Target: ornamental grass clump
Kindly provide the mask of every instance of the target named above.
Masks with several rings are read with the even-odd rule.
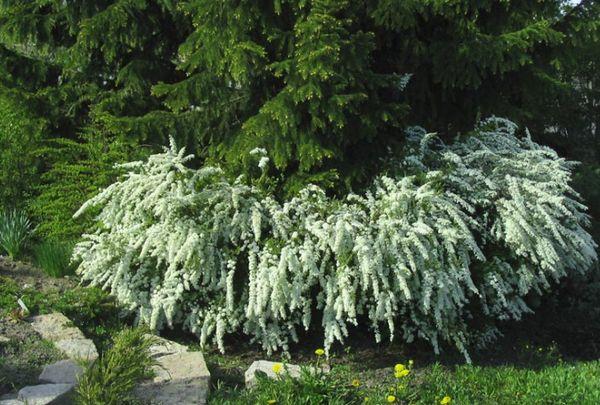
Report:
[[[31,222],[24,211],[14,210],[0,211],[0,248],[6,252],[11,259],[15,259],[19,258],[25,246],[33,231]]]
[[[83,279],[109,290],[155,330],[179,324],[200,336],[202,344],[214,341],[222,351],[224,335],[242,330],[269,351],[288,348],[302,330],[321,329],[325,351],[348,336],[350,326],[368,326],[376,338],[427,339],[438,353],[442,341],[455,345],[468,358],[467,348],[478,337],[493,338],[495,320],[518,319],[529,310],[525,298],[531,292],[543,292],[570,271],[586,271],[596,259],[595,244],[584,228],[589,221],[575,192],[569,187],[571,164],[558,157],[553,151],[516,136],[516,127],[508,121],[492,119],[481,124],[469,137],[449,146],[417,129],[411,131],[407,156],[375,180],[371,188],[361,195],[351,194],[341,199],[332,199],[318,186],[308,186],[288,201],[279,201],[247,178],[229,179],[220,168],[208,166],[195,170],[185,166],[191,157],[174,145],[144,162],[127,163],[128,174],[84,204],[76,216],[93,207],[101,209],[98,219],[102,226],[92,234],[85,235],[73,252]],[[468,320],[476,316],[487,322],[483,330],[469,327]],[[266,177],[264,151],[259,151],[262,173]]]

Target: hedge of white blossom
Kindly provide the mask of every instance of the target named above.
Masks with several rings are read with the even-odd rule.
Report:
[[[100,230],[84,236],[73,253],[83,279],[108,290],[154,329],[182,325],[199,336],[203,345],[214,341],[222,351],[225,334],[243,331],[269,351],[286,350],[302,330],[322,331],[326,351],[335,341],[344,342],[352,325],[372,329],[376,341],[398,337],[407,341],[426,338],[438,352],[443,341],[455,345],[468,358],[467,347],[481,336],[494,336],[493,321],[519,318],[529,310],[524,297],[534,291],[540,294],[571,271],[587,271],[596,259],[595,244],[584,228],[588,223],[585,208],[569,185],[572,164],[558,157],[553,150],[515,136],[516,126],[506,120],[491,119],[481,124],[470,136],[449,146],[418,128],[409,131],[409,154],[376,180],[370,190],[361,195],[350,194],[344,199],[331,199],[321,188],[310,185],[289,201],[279,202],[242,177],[231,182],[218,167],[204,167],[196,171],[185,166],[190,157],[173,145],[163,153],[151,156],[147,161],[125,164],[130,173],[84,204],[76,216],[92,207],[100,208]],[[475,316],[491,321],[487,330],[472,329],[467,322]],[[265,150],[256,150],[263,171],[269,163]]]

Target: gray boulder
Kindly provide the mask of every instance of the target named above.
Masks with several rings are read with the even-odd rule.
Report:
[[[18,399],[28,405],[45,405],[49,404],[56,405],[64,405],[72,403],[70,396],[73,386],[72,384],[41,384],[43,385],[28,386],[21,389],[18,393]]]
[[[210,374],[201,352],[183,352],[162,356],[157,359],[158,365],[154,367],[155,377],[150,381],[145,382],[136,388],[137,398],[156,404],[164,405],[171,404],[185,405],[200,404],[206,404],[209,388]]]
[[[72,360],[62,360],[55,363],[45,366],[39,377],[39,381],[43,383],[64,384],[77,384],[78,378],[83,374],[84,370],[78,363]]]
[[[98,358],[98,352],[92,340],[84,338],[77,338],[73,339],[64,339],[55,341],[55,346],[64,353],[70,359],[77,360],[92,361]]]

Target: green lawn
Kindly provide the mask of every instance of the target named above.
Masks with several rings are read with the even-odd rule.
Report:
[[[386,404],[390,395],[395,397],[394,403],[417,404],[438,404],[444,396],[449,396],[454,404],[600,404],[600,361],[564,363],[535,370],[518,368],[513,366],[487,367],[464,365],[453,367],[447,367],[437,364],[420,369],[416,368],[411,376],[397,380],[392,377],[393,369],[389,369],[390,378],[383,377],[378,384],[363,387],[361,377],[369,378],[365,373],[352,373],[351,369],[344,367],[321,380],[307,377],[299,381],[283,378],[279,381],[261,380],[256,389],[252,390],[219,387],[211,396],[210,404],[265,404],[269,403],[286,404],[357,404],[365,402],[375,404]],[[399,382],[406,386],[400,390],[395,388]]]

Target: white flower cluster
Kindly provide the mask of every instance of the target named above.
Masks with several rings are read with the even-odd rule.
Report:
[[[407,176],[380,176],[366,195],[349,195],[343,200],[328,198],[322,189],[311,185],[283,204],[240,179],[230,182],[218,168],[189,169],[184,165],[190,157],[172,145],[165,153],[151,156],[148,161],[126,164],[132,172],[86,203],[76,215],[95,205],[102,208],[98,219],[104,226],[93,234],[85,235],[73,253],[83,279],[110,290],[119,300],[138,313],[140,320],[157,329],[179,323],[200,336],[203,345],[214,340],[222,351],[224,335],[243,330],[269,351],[288,348],[300,331],[321,323],[326,351],[336,341],[343,342],[351,326],[369,326],[377,338],[427,339],[437,352],[441,342],[451,342],[466,355],[471,336],[466,320],[478,314],[493,319],[519,318],[528,309],[523,298],[529,291],[544,289],[571,269],[585,271],[596,258],[594,243],[582,227],[588,220],[569,185],[570,165],[548,149],[514,136],[514,124],[496,119],[485,123],[468,139],[455,145],[430,147],[434,137],[413,129],[410,138],[416,149],[400,166]]]

